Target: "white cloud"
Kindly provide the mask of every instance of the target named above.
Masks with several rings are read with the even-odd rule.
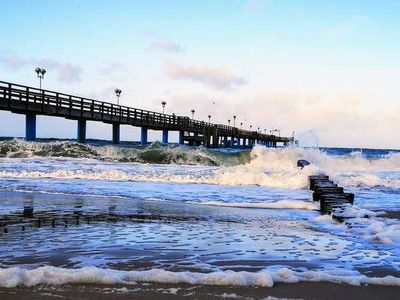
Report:
[[[14,70],[20,69],[26,66],[29,62],[28,60],[18,57],[14,56],[12,57],[8,57],[0,59],[0,61],[6,68]]]
[[[355,21],[358,21],[363,22],[368,21],[368,17],[367,17],[364,15],[358,14],[354,14],[356,15],[352,15],[351,19]]]
[[[15,57],[10,57],[0,58],[0,62],[8,69],[17,70],[27,67],[41,67],[45,68],[49,71],[53,70],[58,73],[57,78],[59,81],[66,82],[79,82],[83,79],[81,78],[82,70],[80,66],[69,63],[60,62],[56,60],[50,59],[23,58],[14,56]]]
[[[150,45],[150,49],[155,50],[170,52],[178,53],[180,52],[184,52],[185,50],[178,44],[169,39],[158,37],[152,40]]]
[[[215,89],[230,89],[236,86],[246,84],[246,81],[242,78],[233,74],[230,70],[219,68],[213,68],[209,67],[199,66],[192,65],[184,66],[177,64],[168,64],[166,67],[166,71],[167,75],[171,78],[178,79],[186,79],[201,83],[207,86],[211,87]]]

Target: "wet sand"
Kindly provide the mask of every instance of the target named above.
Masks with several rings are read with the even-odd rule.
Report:
[[[273,298],[330,300],[345,299],[355,300],[358,299],[368,300],[399,299],[400,287],[374,286],[356,286],[341,284],[337,284],[322,282],[301,282],[292,284],[277,284],[271,288],[243,287],[186,285],[186,284],[173,285],[167,284],[140,284],[127,286],[121,285],[104,286],[94,285],[81,285],[47,286],[17,288],[5,289],[0,287],[0,298],[4,300],[53,299],[89,299],[98,300],[141,299],[145,300],[150,299],[165,299],[169,300],[182,299],[264,299]]]

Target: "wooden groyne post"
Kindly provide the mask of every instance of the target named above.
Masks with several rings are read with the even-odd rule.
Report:
[[[322,213],[327,214],[331,214],[333,218],[340,221],[344,221],[344,217],[340,214],[342,213],[346,205],[353,205],[355,197],[353,193],[348,193],[344,191],[343,187],[339,186],[329,179],[329,176],[324,174],[320,174],[309,176],[309,187],[313,192],[313,201],[320,201],[320,209]]]

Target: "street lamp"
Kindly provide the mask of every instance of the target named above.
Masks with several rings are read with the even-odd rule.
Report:
[[[114,91],[116,95],[117,99],[117,103],[119,106],[119,99],[122,91],[119,89],[115,89]]]
[[[42,79],[44,79],[44,74],[45,76],[46,70],[44,68],[40,68],[38,66],[35,70],[35,71],[37,74],[38,79],[39,77],[40,89],[42,89]]]
[[[260,127],[259,126],[257,131],[259,132],[260,131]]]
[[[233,126],[235,127],[236,119],[236,115],[233,116],[234,124]]]
[[[240,126],[241,130],[242,129],[243,123],[241,121]]]
[[[208,115],[209,122],[210,124],[211,115]]]
[[[228,119],[228,126],[230,126],[230,121],[232,120]]]
[[[253,126],[251,125],[250,125],[250,129],[251,131]]]
[[[165,105],[167,104],[166,101],[162,101],[161,103],[163,112],[164,115],[165,109]]]
[[[193,108],[191,111],[192,115],[192,119],[194,119],[195,110]]]

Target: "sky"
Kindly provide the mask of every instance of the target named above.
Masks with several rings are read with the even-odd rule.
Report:
[[[320,146],[400,149],[400,17],[400,1],[345,0],[341,1],[260,0],[192,1],[177,0],[161,1],[88,0],[84,1],[1,0],[0,21],[0,80],[38,87],[39,82],[34,71],[35,67],[44,67],[47,71],[43,84],[43,88],[111,102],[116,102],[114,88],[122,89],[120,104],[151,110],[162,111],[160,101],[167,101],[166,112],[189,116],[191,109],[195,109],[195,119],[206,120],[210,114],[212,122],[225,124],[236,115],[236,126],[243,122],[243,128],[280,129],[282,135],[291,136],[293,131],[301,140],[311,134],[317,136]],[[76,137],[76,125],[74,121],[50,117],[38,116],[37,137]],[[24,116],[0,111],[0,136],[24,136]],[[88,138],[111,139],[111,125],[88,122]],[[123,125],[122,140],[138,140],[140,129]],[[149,140],[161,140],[161,132],[151,132]]]

